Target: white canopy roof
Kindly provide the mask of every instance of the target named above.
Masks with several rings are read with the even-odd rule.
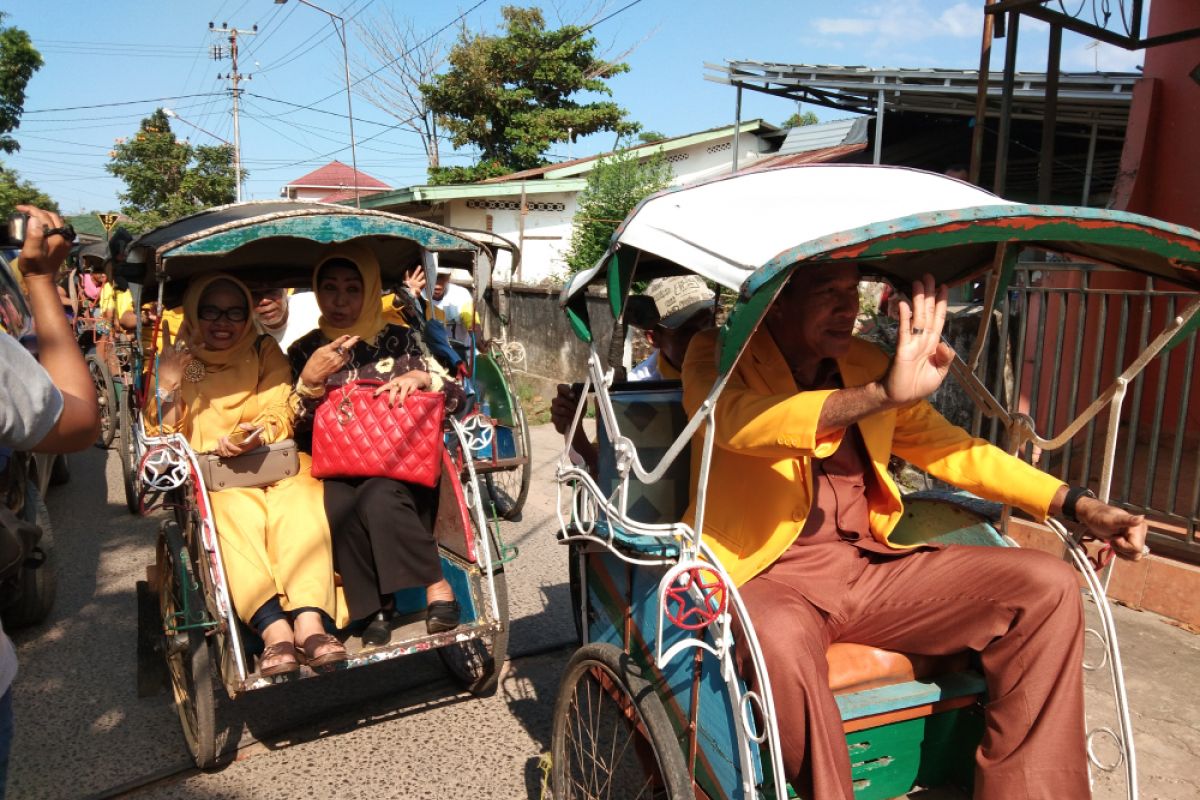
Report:
[[[656,195],[643,203],[617,232],[616,241],[596,267],[575,277],[565,295],[569,296],[589,282],[617,247],[634,247],[681,266],[736,291],[752,272],[786,250],[812,240],[865,225],[933,211],[948,211],[973,207],[1016,205],[963,181],[928,172],[898,167],[827,164],[794,166],[755,172],[746,172]]]

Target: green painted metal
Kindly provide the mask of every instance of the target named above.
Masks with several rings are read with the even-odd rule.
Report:
[[[565,307],[565,311],[571,328],[575,335],[583,342],[589,344],[593,342],[593,338],[586,312],[586,295],[581,295],[582,299],[580,303],[580,307],[583,313],[581,314],[579,309],[577,309],[574,303]]]
[[[889,537],[889,541],[898,545],[915,545],[928,542],[943,544],[965,544],[987,546],[1007,546],[1004,540],[992,525],[979,515],[950,502],[940,502],[932,500],[906,501],[904,515]]]
[[[1134,251],[1147,253],[1160,267],[1165,261],[1171,268],[1193,276],[1200,285],[1200,241],[1195,230],[1119,211],[1053,206],[984,206],[948,212],[931,212],[873,224],[813,240],[782,252],[750,275],[743,288],[743,296],[751,299],[763,292],[773,297],[781,276],[790,276],[795,270],[833,261],[877,260],[875,265],[888,272],[889,258],[966,246],[993,247],[1001,242],[1058,247],[1074,252],[1099,251]],[[741,301],[731,313],[721,336],[719,366],[722,375],[730,369],[748,337],[756,329],[767,306]],[[935,276],[947,282],[966,277],[960,274]],[[978,266],[978,261],[967,261],[962,266]]]
[[[951,710],[925,717],[897,722],[847,734],[846,738],[851,760],[851,775],[855,800],[885,800],[906,795],[915,787],[957,786],[969,795],[973,784],[974,752],[982,738],[984,727],[982,710],[978,706]],[[788,798],[800,798],[799,794],[789,786]]]
[[[409,239],[430,250],[474,250],[477,246],[465,239],[408,221],[375,215],[331,214],[325,215],[311,215],[279,217],[221,230],[210,235],[192,239],[162,253],[160,257],[166,259],[182,256],[213,256],[227,254],[252,241],[270,237],[296,237],[323,243],[339,242],[366,236],[383,236]]]
[[[742,293],[718,335],[719,368],[723,374],[731,368],[741,350],[747,342],[780,289],[790,276],[790,273],[779,273],[753,294],[748,296]]]
[[[974,671],[966,671],[944,674],[928,680],[910,681],[882,686],[847,694],[837,695],[836,700],[843,720],[847,721],[967,696],[983,694],[986,690],[986,684],[982,676]]]
[[[472,378],[480,400],[488,403],[490,416],[503,426],[515,427],[515,404],[507,381],[498,363],[491,354],[481,353],[476,356]]]
[[[1162,352],[1166,353],[1185,341],[1200,328],[1200,312],[1197,312],[1186,321],[1167,344]]]

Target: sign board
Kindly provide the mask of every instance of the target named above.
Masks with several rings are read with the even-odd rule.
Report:
[[[119,218],[117,213],[96,214],[105,229],[106,234],[110,234],[112,230],[115,226]]]

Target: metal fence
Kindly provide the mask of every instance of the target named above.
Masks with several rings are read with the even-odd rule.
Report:
[[[1037,434],[1045,439],[1055,438],[1127,369],[1170,322],[1197,297],[1194,293],[1176,290],[1155,279],[1095,265],[1021,261],[1013,281],[1000,303],[977,372],[1008,412],[1028,415]],[[1153,358],[1125,389],[1119,423],[1111,428],[1116,440],[1115,458],[1111,462],[1110,500],[1151,519],[1150,545],[1157,552],[1200,564],[1200,545],[1196,536],[1200,512],[1200,401],[1193,401],[1193,368],[1198,334],[1194,332]],[[1027,444],[1020,454],[1066,482],[1098,488],[1101,478],[1111,405],[1057,449],[1043,451]],[[1008,433],[999,421],[974,412],[973,432],[1007,448]]]

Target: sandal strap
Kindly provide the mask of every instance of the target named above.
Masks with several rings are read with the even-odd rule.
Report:
[[[291,656],[294,661],[297,657],[297,652],[293,643],[289,641],[283,641],[265,646],[261,656],[263,660],[284,656]]]
[[[344,647],[338,638],[328,633],[318,633],[308,636],[300,646],[300,648],[307,660],[311,661],[315,659],[327,659],[332,656],[339,655],[344,658],[346,654]],[[322,647],[335,647],[337,648],[320,656],[316,656],[317,649]]]

